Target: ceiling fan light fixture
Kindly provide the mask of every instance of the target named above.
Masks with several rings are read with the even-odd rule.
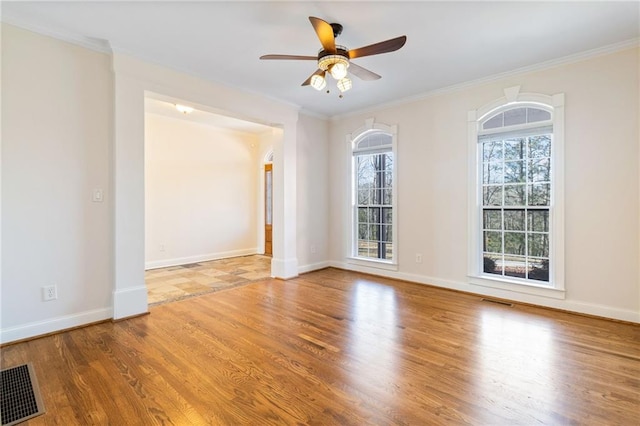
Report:
[[[330,73],[334,79],[339,80],[346,77],[347,73],[348,62],[344,61],[340,61],[333,64],[330,68]]]
[[[352,88],[352,82],[350,78],[348,77],[344,77],[337,81],[337,86],[341,93],[347,91]]]
[[[318,68],[324,71],[329,71],[330,74],[337,80],[346,76],[347,72],[347,68],[349,67],[349,62],[347,58],[341,55],[326,55],[321,57],[318,61]]]
[[[313,88],[319,91],[325,88],[326,86],[326,80],[323,75],[319,74],[316,74],[311,77],[310,84]]]

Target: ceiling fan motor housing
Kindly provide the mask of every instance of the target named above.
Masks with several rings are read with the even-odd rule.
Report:
[[[343,46],[336,45],[336,52],[334,53],[329,52],[323,49],[319,52],[318,57],[318,68],[324,71],[331,71],[331,69],[334,65],[339,64],[344,67],[345,71],[349,66],[349,60],[348,49]]]

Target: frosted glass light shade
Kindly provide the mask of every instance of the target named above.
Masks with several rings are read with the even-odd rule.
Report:
[[[326,82],[325,78],[321,75],[316,74],[311,77],[310,85],[315,89],[318,90],[322,90],[326,86]]]
[[[330,72],[333,78],[337,80],[343,79],[347,74],[347,64],[344,62],[337,62],[330,68]]]
[[[350,78],[346,77],[344,77],[337,82],[337,86],[340,91],[344,92],[352,88],[352,82]]]

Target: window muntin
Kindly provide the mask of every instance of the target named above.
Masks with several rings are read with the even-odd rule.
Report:
[[[551,228],[550,224],[552,180],[552,143],[551,112],[542,109],[527,107],[516,107],[493,115],[481,123],[482,132],[478,135],[480,175],[479,184],[480,194],[481,272],[486,277],[498,277],[511,280],[549,285],[551,260]]]
[[[394,204],[394,159],[392,135],[377,130],[366,134],[354,144],[353,155],[354,185],[354,229],[353,256],[357,258],[372,260],[393,261],[395,256],[393,240]]]

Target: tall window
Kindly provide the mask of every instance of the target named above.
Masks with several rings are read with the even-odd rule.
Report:
[[[353,217],[354,225],[353,256],[357,258],[393,262],[396,256],[393,237],[395,232],[394,225],[394,163],[393,138],[391,134],[376,130],[369,130],[356,139],[353,143]]]
[[[563,140],[555,135],[556,126],[553,105],[534,102],[507,102],[504,106],[493,109],[475,122],[475,161],[477,165],[475,215],[473,219],[476,244],[471,254],[475,260],[472,275],[487,279],[497,279],[509,282],[563,289],[562,274],[563,266],[561,216],[561,172],[555,168],[561,168],[561,147],[557,146]]]

